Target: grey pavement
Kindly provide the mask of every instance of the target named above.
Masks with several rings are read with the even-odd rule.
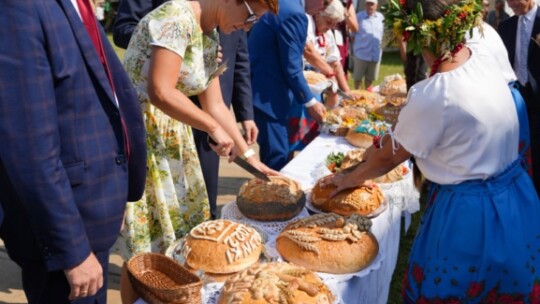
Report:
[[[20,268],[8,258],[6,251],[0,239],[0,303],[28,303],[22,289],[22,284],[20,278]],[[250,175],[238,167],[234,163],[229,164],[226,159],[222,158],[220,163],[219,176],[218,203],[218,208],[229,202],[235,200],[237,192],[242,183],[249,179]],[[110,257],[110,267],[108,277],[109,281],[108,290],[108,303],[117,304],[121,303],[119,290],[120,274],[122,260],[120,256],[113,254]]]

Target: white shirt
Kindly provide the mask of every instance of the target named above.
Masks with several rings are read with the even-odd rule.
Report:
[[[306,14],[308,21],[308,25],[306,42],[311,42],[317,52],[326,62],[330,63],[341,60],[341,56],[334,37],[331,30],[324,33],[324,45],[321,45],[319,39],[323,39],[316,35],[316,27],[314,19],[310,14]],[[305,64],[307,63],[305,60]]]
[[[520,83],[525,84],[528,82],[528,74],[525,72],[528,70],[527,65],[527,58],[521,58],[520,54],[521,48],[523,44],[521,40],[521,31],[523,26],[526,26],[525,30],[526,32],[526,37],[531,37],[535,17],[537,12],[538,6],[533,1],[533,6],[531,10],[524,15],[519,16],[516,37],[515,64],[514,69],[519,79]],[[525,45],[528,47],[530,43],[530,39]],[[523,69],[523,73],[519,74],[521,69]]]
[[[504,44],[499,35],[493,27],[484,21],[482,25],[483,32],[480,32],[478,27],[474,27],[472,36],[471,38],[468,31],[466,35],[466,45],[470,48],[473,53],[491,54],[497,62],[497,66],[499,69],[498,73],[501,73],[508,83],[515,81],[517,78],[513,69],[508,59],[508,53]]]
[[[396,141],[416,157],[417,164],[426,178],[440,184],[454,184],[473,179],[486,179],[501,172],[517,159],[519,130],[518,119],[514,102],[506,80],[500,73],[494,73],[491,67],[497,64],[492,54],[473,53],[468,61],[461,66],[449,72],[438,73],[433,76],[414,85],[409,92],[408,103],[401,111],[394,132]]]
[[[80,18],[82,19],[79,9],[77,2],[77,0],[71,0],[71,2],[75,8],[75,9],[77,12]]]

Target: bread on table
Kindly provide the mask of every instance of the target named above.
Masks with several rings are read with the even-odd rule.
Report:
[[[383,95],[390,95],[396,93],[405,93],[407,92],[407,88],[405,79],[399,74],[393,74],[395,75],[390,75],[385,77],[379,86],[379,92]]]
[[[229,278],[225,283],[221,292],[218,304],[263,304],[286,303],[319,304],[333,304],[335,300],[334,296],[329,289],[316,274],[302,267],[283,262],[279,263],[274,262],[265,264],[256,265],[248,269]]]
[[[305,207],[305,194],[299,183],[291,179],[281,176],[270,176],[271,182],[266,182],[259,179],[251,179],[242,185],[237,196],[237,204],[238,208],[243,215],[251,219],[262,221],[286,221],[296,216]]]
[[[408,173],[409,170],[407,168],[404,164],[400,164],[390,171],[384,175],[376,178],[371,181],[378,183],[392,183],[403,179],[403,176]],[[346,169],[359,163],[363,160],[364,152],[365,154],[365,149],[360,148],[360,149],[351,150],[346,153],[345,154],[341,163],[340,170]]]
[[[383,135],[390,128],[390,124],[383,121],[376,120],[376,121],[365,119],[353,128],[350,128],[345,138],[351,144],[357,147],[363,148],[367,148],[373,145],[373,141],[374,137],[379,137]]]
[[[309,71],[304,71],[303,73],[306,80],[309,85],[315,85],[328,82],[328,80],[325,75],[322,74],[314,71],[308,70]]]
[[[330,195],[337,187],[334,185],[327,185],[323,188],[319,180],[313,188],[311,192],[310,201],[314,207],[324,212],[331,212],[346,216],[354,214],[363,215],[368,215],[375,211],[383,203],[384,199],[382,191],[379,187],[375,185],[371,187],[364,186],[360,186],[353,188],[346,189],[341,191],[331,198]]]
[[[281,232],[276,241],[276,247],[281,256],[287,261],[314,271],[338,274],[352,273],[362,270],[371,264],[378,254],[379,246],[375,236],[370,232],[371,220],[365,217],[357,215],[346,217],[330,213],[328,214],[318,214],[292,222]]]
[[[225,274],[240,271],[245,269],[258,261],[263,247],[259,233],[254,229],[248,226],[227,220],[215,220],[201,223],[192,229],[185,238],[182,248],[181,253],[185,260],[186,265],[193,269],[200,270],[211,273],[220,274]]]

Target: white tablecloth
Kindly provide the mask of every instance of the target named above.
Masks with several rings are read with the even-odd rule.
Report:
[[[397,259],[399,245],[401,220],[402,215],[408,215],[419,210],[419,192],[413,187],[412,174],[407,174],[403,180],[396,183],[381,186],[384,194],[389,203],[389,207],[383,212],[372,220],[372,232],[378,240],[381,254],[371,266],[359,275],[345,278],[340,275],[325,275],[323,278],[325,282],[338,298],[337,304],[366,304],[387,303],[390,283]],[[344,138],[323,134],[314,139],[309,145],[281,170],[283,174],[301,183],[303,189],[309,191],[319,178],[330,173],[326,168],[324,163],[327,155],[332,152],[345,152],[355,148],[347,143]],[[222,284],[207,284],[202,291],[203,304],[216,304]],[[244,222],[238,216],[234,202],[229,205],[225,206],[223,215],[239,222]],[[268,235],[270,242],[276,235],[273,226],[261,227]],[[143,304],[145,301],[140,300],[135,304]],[[305,216],[305,209],[301,215]],[[251,220],[249,224],[254,225]]]
[[[400,236],[401,217],[419,210],[419,194],[413,186],[412,174],[408,174],[402,181],[389,185],[382,185],[382,190],[389,203],[388,209],[373,219],[372,232],[377,238],[381,251],[384,256],[381,267],[362,277],[356,277],[344,282],[333,282],[332,287],[346,304],[358,304],[362,303],[371,304],[379,303],[383,304],[387,303],[390,283],[397,260]],[[300,182],[305,190],[311,189],[319,178],[330,173],[325,166],[325,160],[327,155],[332,152],[345,152],[355,148],[347,143],[343,137],[322,134],[316,138],[288,164],[281,170],[283,174]]]

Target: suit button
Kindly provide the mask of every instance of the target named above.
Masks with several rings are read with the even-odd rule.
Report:
[[[116,156],[115,160],[117,164],[121,164],[126,162],[126,159],[124,154],[120,154]]]

